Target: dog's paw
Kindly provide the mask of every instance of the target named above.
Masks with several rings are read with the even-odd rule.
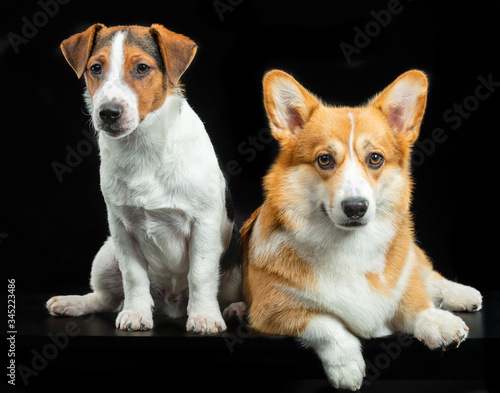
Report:
[[[414,336],[426,345],[432,350],[440,348],[444,351],[449,349],[458,347],[467,337],[469,329],[462,319],[447,311],[436,309],[429,309],[420,313],[417,317]]]
[[[142,331],[149,330],[153,328],[153,321],[151,312],[147,313],[140,313],[131,311],[123,310],[118,315],[116,322],[116,328],[120,330],[137,331]]]
[[[330,383],[337,389],[345,389],[355,391],[360,389],[365,375],[365,363],[361,355],[359,359],[351,359],[344,362],[342,364],[334,363],[330,365],[323,365],[324,367],[325,373]]]
[[[73,295],[69,296],[55,296],[49,299],[46,303],[46,307],[50,315],[57,316],[69,316],[76,317],[84,315],[87,313],[87,306],[86,301],[83,296]]]
[[[479,291],[472,287],[457,283],[448,281],[443,288],[443,301],[441,305],[441,308],[452,311],[467,311],[471,312],[478,311],[482,308],[482,296]]]
[[[240,321],[243,321],[247,313],[247,307],[245,302],[235,302],[237,303],[232,303],[224,309],[223,314],[223,318],[226,320],[232,320],[232,319],[236,318]]]
[[[206,315],[200,314],[194,315],[190,314],[187,321],[186,328],[188,332],[203,334],[213,334],[225,331],[227,328],[223,318],[222,317],[219,312],[219,316]]]

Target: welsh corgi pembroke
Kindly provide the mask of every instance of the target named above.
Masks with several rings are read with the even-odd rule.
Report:
[[[428,82],[424,73],[414,70],[405,73],[362,107],[335,107],[326,105],[285,72],[274,70],[266,74],[263,81],[264,101],[272,134],[280,145],[279,155],[264,179],[265,200],[241,228],[243,255],[243,288],[250,326],[263,333],[296,337],[317,353],[322,362],[327,378],[334,387],[355,390],[360,388],[365,374],[365,366],[359,338],[379,337],[401,332],[412,335],[432,349],[457,347],[468,335],[468,328],[463,320],[449,311],[476,311],[481,309],[482,297],[477,289],[447,280],[434,270],[428,258],[415,242],[410,206],[412,189],[410,169],[411,148],[418,135],[426,104]]]

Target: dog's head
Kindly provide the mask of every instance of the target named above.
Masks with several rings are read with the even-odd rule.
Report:
[[[66,59],[79,77],[85,76],[88,96],[87,102],[95,128],[114,138],[120,138],[133,132],[148,115],[161,107],[168,93],[178,87],[179,79],[191,62],[196,52],[197,47],[195,43],[185,36],[173,32],[158,24],[154,24],[150,27],[134,26],[118,26],[108,28],[101,24],[94,24],[85,31],[70,37],[62,42],[61,49]]]
[[[264,99],[272,133],[280,144],[281,151],[274,165],[265,179],[266,195],[292,223],[300,227],[300,218],[313,217],[327,219],[337,227],[346,230],[350,230],[365,226],[376,217],[404,210],[409,207],[411,192],[411,180],[409,172],[411,148],[417,138],[426,104],[427,90],[427,78],[422,72],[414,70],[403,74],[365,106],[357,107],[334,107],[325,105],[289,75],[279,70],[272,70],[264,78]]]

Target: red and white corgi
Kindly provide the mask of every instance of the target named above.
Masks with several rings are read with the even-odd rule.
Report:
[[[476,289],[447,280],[434,270],[427,256],[415,243],[410,205],[412,188],[410,169],[411,148],[418,135],[426,104],[427,78],[422,72],[414,70],[403,74],[363,107],[336,107],[325,105],[284,71],[272,70],[264,78],[264,101],[273,136],[280,142],[280,153],[264,180],[265,200],[242,228],[244,293],[249,310],[249,324],[255,329],[264,333],[293,336],[313,348],[320,358],[329,381],[336,387],[355,390],[360,388],[365,372],[365,366],[358,337],[366,338],[404,332],[414,336],[432,349],[457,347],[467,336],[468,328],[462,319],[448,311],[476,311],[481,308],[482,296]]]

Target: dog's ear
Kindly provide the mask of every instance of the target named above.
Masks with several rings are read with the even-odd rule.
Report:
[[[369,104],[380,110],[387,119],[389,124],[397,134],[397,138],[404,141],[409,145],[413,144],[417,138],[424,113],[426,105],[428,83],[425,74],[417,70],[411,70],[399,76],[396,80],[373,99]]]
[[[190,39],[183,35],[175,33],[158,24],[153,24],[150,28],[150,33],[157,41],[166,70],[168,78],[173,85],[177,85],[181,76],[189,66],[195,56],[197,49],[197,45]]]
[[[61,43],[60,47],[65,58],[80,79],[85,71],[88,59],[89,59],[94,43],[95,37],[98,31],[106,27],[102,24],[94,24],[85,31],[74,35],[66,39]]]
[[[319,106],[319,102],[317,98],[298,83],[291,75],[279,70],[272,70],[267,73],[263,79],[264,102],[272,133],[274,137],[282,146],[286,146],[290,141],[295,139],[298,134],[310,118],[314,110]]]

